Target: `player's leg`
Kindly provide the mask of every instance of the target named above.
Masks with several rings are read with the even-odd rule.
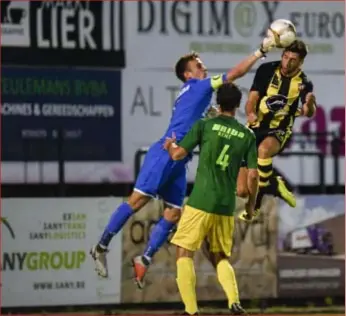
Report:
[[[132,260],[134,271],[134,279],[139,289],[143,289],[145,285],[144,278],[155,254],[164,244],[167,241],[170,234],[179,220],[181,213],[181,208],[166,206],[163,215],[156,224],[151,231],[148,242],[144,251],[143,254],[135,257]]]
[[[246,163],[244,162],[239,170],[237,180],[237,196],[243,198],[247,198],[249,194],[247,183],[247,176],[248,172],[247,170]]]
[[[209,230],[212,222],[211,221],[212,214],[210,214],[186,205],[183,212],[176,231],[170,243],[177,245],[177,283],[180,294],[185,307],[185,313],[189,315],[193,315],[198,313],[198,308],[195,288],[196,284],[196,276],[193,261],[193,255],[195,251],[199,249]]]
[[[273,135],[277,138],[281,145],[281,147],[278,153],[276,154],[280,154],[285,148],[287,146],[292,135],[292,133],[289,129],[285,131],[278,131],[273,133]],[[293,186],[284,175],[280,172],[274,167],[273,168],[273,174],[271,183],[272,182],[279,177],[284,183],[284,184],[290,192],[293,192]],[[277,196],[281,197],[280,195]]]
[[[229,216],[213,215],[213,223],[207,237],[208,256],[211,262],[216,269],[218,280],[222,287],[228,299],[228,306],[232,315],[239,315],[246,314],[245,310],[241,307],[240,302],[238,288],[235,274],[232,266],[229,261],[231,253],[234,229],[234,216]]]
[[[292,183],[285,177],[283,173],[278,170],[277,168],[273,167],[273,178],[275,178],[280,177],[284,182],[289,191],[293,192],[294,188]],[[281,150],[280,153],[282,150],[281,148]]]
[[[140,209],[149,201],[151,197],[142,194],[134,191],[129,198],[127,202],[120,204],[111,216],[107,225],[97,245],[93,246],[90,253],[95,263],[95,270],[98,275],[106,278],[108,275],[108,269],[106,256],[108,251],[108,247],[113,237],[120,231],[127,221],[134,213]]]
[[[156,253],[167,240],[171,232],[179,220],[181,215],[181,210],[185,195],[187,183],[186,182],[186,170],[184,162],[178,162],[174,167],[168,179],[159,189],[158,193],[162,198],[166,205],[163,215],[151,231],[148,242],[143,254],[134,258],[133,260],[134,268],[135,280],[139,288],[143,288],[144,284],[143,280],[151,262],[153,257]]]
[[[136,182],[134,190],[127,201],[118,206],[111,216],[107,225],[97,245],[92,247],[90,252],[95,262],[95,269],[98,274],[103,277],[107,277],[108,272],[106,256],[108,249],[108,247],[113,237],[120,231],[127,221],[135,212],[139,210],[153,197],[155,197],[166,167],[166,157],[159,155],[157,145],[153,145],[148,152],[146,156],[142,167]]]
[[[275,131],[264,139],[260,144],[258,150],[258,168],[260,177],[259,186],[259,191],[256,205],[256,209],[259,209],[263,198],[264,194],[272,194],[279,197],[292,207],[295,207],[296,203],[295,197],[291,191],[290,191],[285,182],[280,176],[275,175],[272,164],[272,158],[282,151],[287,141],[290,136],[290,132],[285,133],[281,131]]]

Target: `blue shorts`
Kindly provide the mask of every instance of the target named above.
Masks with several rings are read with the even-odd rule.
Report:
[[[163,143],[159,141],[151,146],[146,155],[141,169],[136,181],[135,188],[134,190],[145,195],[155,198],[160,197],[169,205],[173,207],[180,208],[182,207],[186,191],[187,184],[186,173],[186,160],[177,161],[173,161],[170,157],[167,151],[163,149]]]

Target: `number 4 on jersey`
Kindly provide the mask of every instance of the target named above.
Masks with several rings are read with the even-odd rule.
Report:
[[[226,169],[229,165],[229,160],[230,158],[228,154],[227,155],[228,148],[229,150],[230,145],[224,145],[224,146],[216,162],[217,165],[221,166],[221,170],[223,171],[227,170]]]

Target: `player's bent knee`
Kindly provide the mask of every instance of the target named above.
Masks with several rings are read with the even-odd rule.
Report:
[[[164,211],[163,216],[167,221],[175,223],[178,223],[181,217],[181,209],[177,208],[169,208],[167,207]]]
[[[185,257],[193,258],[194,252],[179,246],[177,246],[176,253],[176,257],[177,259]]]
[[[248,189],[244,187],[237,187],[237,196],[241,198],[247,198],[249,195]]]
[[[222,252],[217,252],[219,253],[211,253],[211,255],[214,267],[216,267],[220,261],[225,260],[227,260],[231,257]]]
[[[258,148],[258,157],[262,159],[270,158],[274,156],[280,151],[280,147],[281,147],[280,143],[275,137],[269,136],[262,141]]]
[[[259,147],[258,150],[258,157],[263,159],[268,158],[272,157],[271,156],[270,154],[271,152],[270,148],[265,144],[262,143]]]
[[[136,191],[133,191],[129,198],[127,202],[134,211],[136,212],[146,205],[151,198],[152,197],[148,196]]]

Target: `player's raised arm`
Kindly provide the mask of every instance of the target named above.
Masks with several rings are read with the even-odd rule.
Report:
[[[226,77],[228,82],[229,81],[233,81],[245,75],[253,66],[256,62],[256,61],[265,56],[265,54],[271,50],[275,47],[275,43],[273,38],[269,37],[265,37],[267,38],[264,38],[259,49],[257,50],[251,55],[246,58],[238,64],[233,68],[228,71]]]
[[[200,142],[202,133],[201,133],[203,126],[203,120],[198,120],[192,128],[181,141],[177,146],[176,141],[174,134],[172,138],[166,138],[164,145],[164,147],[168,152],[172,160],[181,160],[185,158]]]
[[[210,91],[210,89],[216,90],[224,83],[228,82],[232,82],[237,79],[240,78],[246,74],[260,58],[264,57],[266,53],[270,51],[275,47],[275,43],[273,38],[264,38],[261,45],[259,49],[254,52],[254,53],[247,57],[226,73],[222,75],[218,75],[210,77],[200,81],[198,85],[201,92],[206,91]]]

